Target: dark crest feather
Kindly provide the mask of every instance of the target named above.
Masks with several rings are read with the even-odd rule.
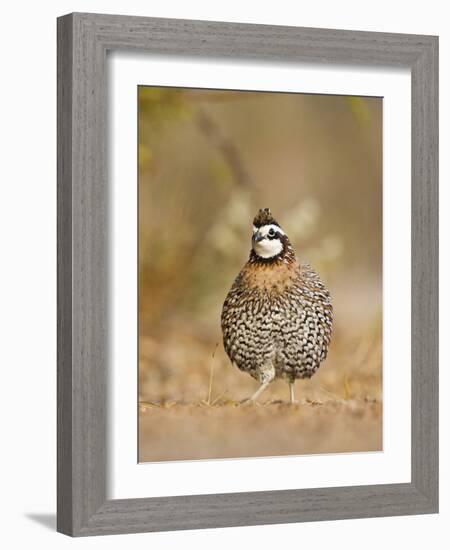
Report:
[[[274,219],[269,208],[264,208],[259,210],[253,221],[253,225],[258,228],[263,226],[273,224],[279,226],[278,222]]]

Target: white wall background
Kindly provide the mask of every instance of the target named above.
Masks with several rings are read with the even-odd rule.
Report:
[[[449,290],[445,282],[450,279],[449,235],[449,170],[450,24],[445,2],[437,0],[400,2],[351,0],[304,2],[285,0],[267,3],[253,1],[169,0],[158,2],[111,0],[107,3],[96,0],[62,0],[35,3],[17,0],[5,4],[2,10],[0,108],[1,159],[0,164],[0,343],[1,370],[0,399],[0,474],[1,538],[3,547],[13,548],[31,545],[49,549],[66,547],[139,548],[147,545],[155,549],[179,546],[198,549],[243,547],[249,545],[263,549],[286,543],[292,547],[380,549],[399,542],[411,549],[423,548],[447,539],[450,516],[449,466],[450,462],[449,425],[450,407],[447,395],[449,385],[448,358],[441,352],[441,514],[432,516],[376,519],[123,536],[71,540],[54,532],[55,515],[56,304],[56,16],[73,11],[85,11],[125,14],[394,32],[436,34],[440,36],[441,199],[441,300],[442,336],[447,337],[450,326],[445,314],[449,304]]]

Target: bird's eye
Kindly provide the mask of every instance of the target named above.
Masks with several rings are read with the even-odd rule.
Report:
[[[270,228],[268,232],[268,235],[271,237],[275,236],[275,230],[272,228]]]

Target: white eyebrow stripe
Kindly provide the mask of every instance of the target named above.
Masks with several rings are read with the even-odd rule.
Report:
[[[260,227],[259,229],[259,233],[263,236],[267,236],[267,235],[271,229],[281,234],[281,235],[285,235],[284,231],[278,226],[274,224],[268,224],[270,225],[265,225]]]

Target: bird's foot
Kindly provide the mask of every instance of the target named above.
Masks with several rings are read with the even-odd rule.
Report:
[[[264,403],[264,406],[277,405],[283,405],[285,402],[280,399],[270,399]]]
[[[249,406],[253,406],[258,405],[258,404],[255,399],[251,398],[247,398],[242,400],[238,403],[238,406],[244,406],[248,407]]]
[[[262,394],[269,384],[271,380],[270,380],[263,382],[258,389],[251,397],[241,401],[240,405],[246,405],[244,406],[253,405],[258,405],[257,401],[256,401],[258,397]]]

